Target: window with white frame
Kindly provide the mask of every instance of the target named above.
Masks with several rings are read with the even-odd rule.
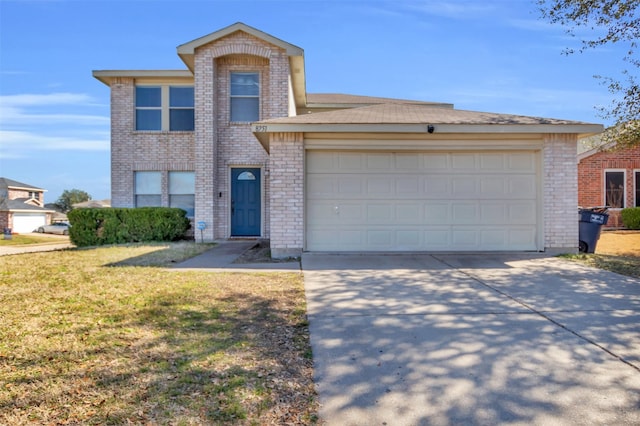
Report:
[[[635,170],[634,173],[634,193],[635,191],[634,203],[635,207],[640,207],[640,170]]]
[[[139,131],[193,131],[195,126],[194,90],[193,86],[136,86],[135,98],[136,118],[135,128]]]
[[[605,205],[611,208],[625,208],[625,171],[617,170],[606,170],[604,182]]]
[[[135,207],[157,207],[161,206],[161,197],[162,191],[161,176],[161,172],[151,171],[139,171],[135,173]]]
[[[187,212],[187,217],[194,217],[195,205],[195,172],[184,172],[169,172],[169,203],[170,207],[181,208]]]
[[[259,81],[259,73],[255,72],[232,72],[230,75],[230,122],[250,122],[259,120],[259,96],[260,92]]]

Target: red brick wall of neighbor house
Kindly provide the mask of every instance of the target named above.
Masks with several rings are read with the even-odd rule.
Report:
[[[619,150],[602,152],[598,152],[588,157],[582,159],[578,164],[578,202],[581,207],[586,207],[601,206],[605,204],[604,195],[604,176],[605,170],[611,169],[626,170],[626,180],[625,184],[626,190],[625,206],[630,207],[634,207],[634,170],[640,170],[640,146],[636,147]],[[619,210],[609,210],[610,215],[607,227],[622,227]]]

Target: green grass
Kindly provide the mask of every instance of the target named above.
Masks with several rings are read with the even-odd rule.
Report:
[[[191,243],[117,246],[0,257],[0,424],[24,425],[29,424],[254,424],[313,423],[317,420],[303,286],[300,274],[288,273],[253,274],[176,271],[160,267],[192,255],[199,245]]]
[[[6,239],[0,234],[0,246],[5,246],[26,245],[35,244],[52,243],[50,244],[67,242],[69,240],[66,238],[60,238],[45,236],[26,235],[20,234],[15,234],[11,236],[11,239]]]

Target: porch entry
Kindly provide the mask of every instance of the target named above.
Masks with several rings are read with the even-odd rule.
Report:
[[[261,236],[261,170],[258,168],[231,168],[231,175],[232,180],[231,187],[231,236]]]

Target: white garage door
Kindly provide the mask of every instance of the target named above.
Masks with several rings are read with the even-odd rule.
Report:
[[[306,161],[306,249],[310,251],[463,251],[536,250],[538,230],[538,154],[532,151],[522,152],[449,152],[393,153],[308,151]]]
[[[29,233],[34,231],[40,226],[45,225],[46,221],[46,215],[41,213],[14,213],[13,218],[13,226],[12,231],[18,233]]]

